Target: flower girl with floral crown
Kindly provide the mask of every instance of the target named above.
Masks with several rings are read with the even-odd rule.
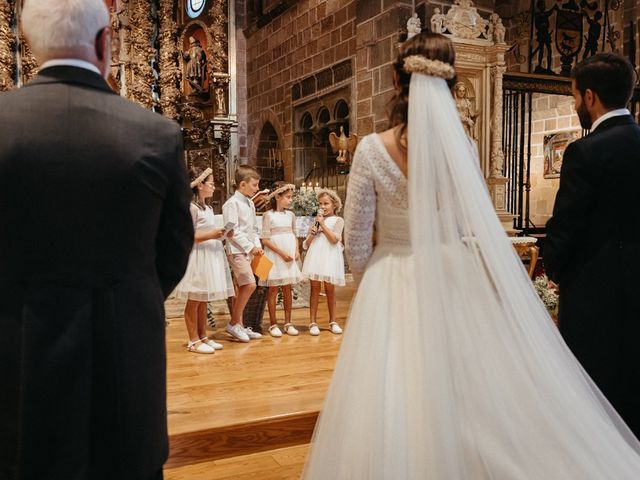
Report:
[[[184,316],[189,338],[188,351],[196,353],[213,354],[216,350],[223,349],[222,345],[208,338],[206,333],[207,305],[209,301],[225,299],[234,295],[234,290],[226,255],[221,241],[226,231],[222,228],[214,228],[214,211],[204,202],[210,198],[215,190],[211,168],[202,169],[192,168],[190,173],[193,198],[190,207],[195,233],[195,240],[184,277],[176,288],[176,296],[187,300],[185,307]]]
[[[284,330],[288,335],[298,335],[298,331],[291,322],[292,304],[292,285],[299,282],[303,277],[297,263],[300,259],[295,226],[295,216],[290,210],[295,185],[276,182],[269,197],[271,204],[271,209],[263,215],[261,240],[265,250],[265,255],[274,263],[265,282],[260,279],[259,285],[269,287],[268,296],[268,308],[270,321],[269,334],[274,337],[282,337],[282,332],[277,324],[276,313],[276,302],[278,290],[282,289],[285,319]]]
[[[316,223],[303,243],[303,248],[308,249],[303,265],[302,274],[311,281],[310,310],[310,320],[309,331],[311,335],[316,336],[321,332],[316,322],[321,284],[324,283],[330,319],[329,327],[331,332],[338,335],[343,332],[336,320],[336,309],[335,286],[345,286],[345,275],[342,238],[342,232],[344,228],[344,222],[342,218],[337,216],[342,206],[342,202],[335,191],[328,189],[320,189],[317,194],[319,213],[316,218]]]

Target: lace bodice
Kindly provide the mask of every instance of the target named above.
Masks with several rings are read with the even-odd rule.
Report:
[[[407,247],[410,241],[408,209],[407,179],[385,149],[381,139],[376,133],[363,138],[358,145],[350,172],[344,215],[345,221],[345,245],[347,258],[352,271],[356,273],[364,270],[374,248],[374,224],[376,247],[389,246]]]

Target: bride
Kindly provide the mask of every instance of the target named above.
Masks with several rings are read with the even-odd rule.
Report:
[[[358,147],[351,170],[345,215],[347,251],[353,271],[364,273],[350,313],[349,323],[323,410],[318,421],[304,473],[305,479],[562,480],[640,479],[640,444],[569,351],[547,314],[495,214],[472,145],[465,135],[449,88],[455,77],[453,45],[443,35],[422,33],[404,43],[395,65],[396,96],[391,117],[392,130],[365,137]],[[374,223],[377,239],[374,249],[372,240]]]

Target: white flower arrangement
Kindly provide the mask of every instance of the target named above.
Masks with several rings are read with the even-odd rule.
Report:
[[[550,315],[557,316],[558,312],[558,300],[559,298],[557,293],[549,287],[549,278],[544,274],[537,277],[536,278],[533,283],[535,289]]]
[[[297,189],[294,193],[290,210],[297,216],[312,216],[318,211],[318,202],[316,194],[312,188],[308,188],[303,191],[302,189]]]

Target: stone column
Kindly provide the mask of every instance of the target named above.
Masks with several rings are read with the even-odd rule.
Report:
[[[13,0],[0,0],[0,91],[8,91],[14,87],[13,77],[15,70],[15,62],[13,54],[13,47],[15,42],[15,38],[11,28],[11,23],[13,16]]]
[[[497,214],[505,230],[510,234],[514,234],[517,232],[513,228],[513,220],[515,216],[507,211],[506,206],[506,186],[509,180],[504,175],[504,154],[502,146],[503,118],[503,76],[506,71],[504,60],[504,54],[498,53],[496,65],[491,67],[490,72],[493,85],[492,88],[494,93],[493,98],[492,131],[490,165],[490,175],[487,179],[488,188]]]

